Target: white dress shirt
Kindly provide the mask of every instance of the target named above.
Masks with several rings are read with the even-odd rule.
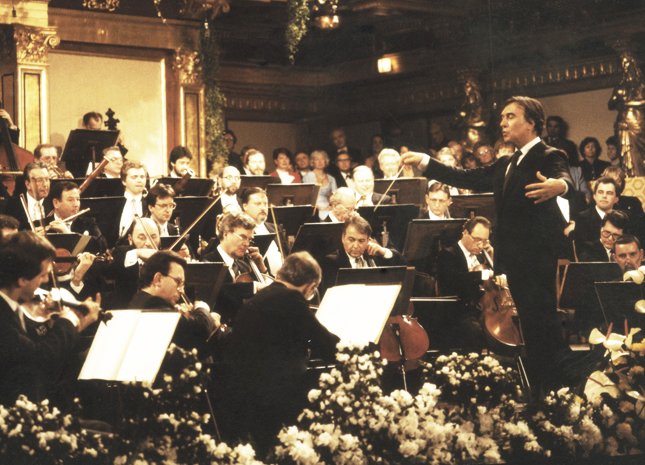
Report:
[[[142,193],[136,196],[126,191],[124,194],[126,201],[121,215],[119,231],[119,237],[122,237],[128,230],[135,218],[135,214],[142,218],[143,214]]]

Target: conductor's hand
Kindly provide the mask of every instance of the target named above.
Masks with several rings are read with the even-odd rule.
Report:
[[[375,241],[376,240],[370,239],[367,247],[367,251],[368,255],[373,256],[385,256],[387,250]]]
[[[406,165],[418,166],[421,161],[422,161],[425,154],[418,152],[408,151],[401,154],[401,164]]]
[[[541,203],[558,196],[566,192],[566,182],[560,179],[547,178],[538,171],[536,174],[537,179],[541,182],[529,184],[526,187],[527,192],[525,194],[527,198],[533,199],[536,204]]]

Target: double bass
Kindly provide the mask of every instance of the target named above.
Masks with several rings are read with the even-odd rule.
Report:
[[[2,183],[8,194],[12,196],[15,189],[15,176],[23,175],[23,170],[27,164],[34,161],[34,155],[30,152],[12,143],[10,130],[6,119],[0,116],[0,172],[2,179]],[[0,109],[4,109],[2,101],[0,101]]]

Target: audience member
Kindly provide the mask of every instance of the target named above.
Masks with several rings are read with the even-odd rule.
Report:
[[[276,170],[271,172],[270,175],[279,179],[280,183],[285,184],[302,183],[302,179],[298,171],[294,170],[293,165],[293,156],[289,150],[283,147],[277,148],[273,151],[273,159]]]
[[[169,177],[174,178],[180,178],[188,173],[192,176],[196,175],[190,165],[193,159],[193,155],[187,147],[181,146],[176,146],[170,152],[168,165],[169,171]]]
[[[324,218],[329,210],[329,197],[336,191],[337,187],[336,179],[331,175],[327,173],[326,169],[329,165],[329,158],[326,152],[322,150],[314,150],[311,154],[312,171],[305,175],[303,182],[316,184],[320,187],[316,203],[316,208],[321,219]],[[339,159],[345,157],[349,158],[346,154],[340,154]]]
[[[602,151],[601,147],[598,141],[595,137],[586,137],[581,141],[579,148],[583,158],[580,163],[580,164],[584,178],[588,181],[594,180],[601,176],[604,169],[610,165],[610,163],[599,159]]]

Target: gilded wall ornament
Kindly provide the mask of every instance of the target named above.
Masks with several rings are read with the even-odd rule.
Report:
[[[42,29],[19,26],[15,26],[14,33],[14,37],[16,49],[16,56],[18,64],[46,64],[48,51],[54,48],[60,44],[60,38],[54,29]]]
[[[97,10],[115,12],[120,6],[120,0],[83,0],[83,7],[92,10]]]
[[[201,60],[199,52],[180,48],[175,51],[173,70],[178,74],[180,83],[183,85],[191,85],[200,84],[202,80],[201,78],[202,68]]]

